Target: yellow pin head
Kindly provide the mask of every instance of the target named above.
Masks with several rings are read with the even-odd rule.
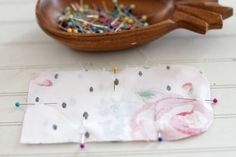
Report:
[[[112,68],[112,72],[115,73],[117,73],[119,69],[118,68],[117,66],[113,66]]]

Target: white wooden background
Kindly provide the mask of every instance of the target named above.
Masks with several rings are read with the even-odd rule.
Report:
[[[0,0],[0,156],[14,157],[13,156],[21,157],[25,156],[32,157],[43,156],[41,157],[103,156],[101,157],[112,156],[120,157],[123,156],[147,156],[180,157],[195,156],[207,157],[236,156],[236,17],[234,16],[225,22],[224,30],[210,31],[207,36],[198,35],[184,30],[178,30],[169,34],[163,38],[143,47],[122,52],[93,54],[89,53],[78,53],[59,44],[44,34],[37,25],[34,14],[35,0]],[[212,83],[212,94],[220,100],[220,104],[215,107],[215,120],[213,125],[208,132],[198,137],[174,143],[162,143],[161,145],[154,143],[111,143],[89,144],[86,150],[81,153],[78,144],[44,145],[23,145],[19,143],[23,119],[25,108],[17,109],[13,106],[16,100],[22,101],[26,101],[29,80],[32,72],[41,71],[70,70],[77,70],[83,68],[93,69],[104,68],[110,69],[112,65],[118,65],[119,67],[151,65],[162,64],[182,64],[194,66],[202,70]],[[236,7],[236,0],[221,0],[222,4]]]

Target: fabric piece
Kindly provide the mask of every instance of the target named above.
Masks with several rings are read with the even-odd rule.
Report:
[[[28,103],[35,104],[28,106],[25,115],[21,139],[21,143],[33,144],[44,143],[54,143],[81,142],[81,138],[84,133],[88,132],[90,136],[84,140],[88,142],[123,141],[156,141],[159,133],[160,133],[165,140],[173,141],[201,134],[207,130],[213,121],[213,111],[210,103],[206,101],[210,99],[210,89],[209,81],[195,68],[183,66],[167,66],[162,65],[154,67],[148,68],[137,67],[124,69],[114,74],[112,71],[100,70],[87,71],[83,70],[79,71],[63,72],[45,72],[34,75],[31,81],[29,90]],[[83,122],[83,113],[88,112],[88,119]]]

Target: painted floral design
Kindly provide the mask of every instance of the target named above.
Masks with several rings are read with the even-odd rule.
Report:
[[[37,85],[45,87],[49,87],[53,86],[53,82],[50,80],[45,80],[41,82],[36,83],[38,84]]]
[[[159,132],[161,132],[164,139],[167,140],[177,140],[201,134],[207,130],[211,124],[213,120],[213,112],[207,108],[205,103],[197,100],[186,99],[182,99],[177,95],[171,95],[160,99],[155,102],[146,104],[140,108],[136,110],[132,117],[131,122],[131,127],[135,136],[140,135],[148,139],[153,139],[153,136]],[[149,120],[144,117],[144,115],[151,115],[152,119]],[[150,127],[150,123],[153,125]]]

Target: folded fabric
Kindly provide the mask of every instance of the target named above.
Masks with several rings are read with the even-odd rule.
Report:
[[[176,65],[170,66],[161,65],[155,67],[147,68],[139,67],[122,69],[116,73],[110,71],[104,70],[60,72],[45,72],[34,75],[31,81],[29,90],[28,103],[34,104],[27,107],[24,120],[21,139],[21,143],[34,144],[81,142],[82,135],[86,134],[86,142],[125,141],[156,141],[158,136],[162,136],[164,140],[173,141],[201,134],[207,130],[213,121],[213,111],[211,105],[206,100],[210,100],[210,92],[209,81],[204,77],[200,71],[194,68],[190,67]],[[87,119],[84,118],[84,114],[87,114]]]

